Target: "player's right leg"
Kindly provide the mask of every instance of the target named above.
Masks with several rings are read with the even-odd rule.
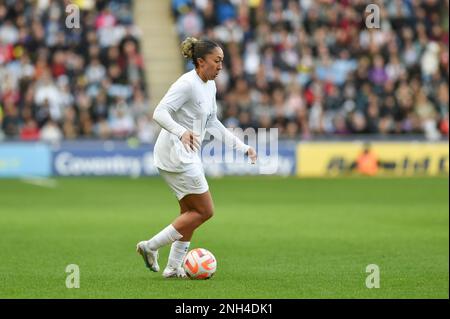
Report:
[[[146,267],[150,269],[151,271],[158,272],[160,269],[158,263],[158,250],[152,250],[147,247],[147,241],[142,241],[138,243],[136,247],[136,251],[143,257]]]
[[[157,234],[147,241],[142,241],[138,243],[136,249],[138,253],[142,256],[147,267],[151,270],[155,272],[159,271],[158,258],[158,250],[159,248],[174,242],[178,240],[183,237],[172,224],[170,224]]]

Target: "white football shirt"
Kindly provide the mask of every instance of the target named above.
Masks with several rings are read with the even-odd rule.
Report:
[[[212,135],[222,141],[225,141],[226,145],[245,153],[249,150],[249,146],[245,144],[224,127],[217,117],[216,92],[216,86],[214,81],[210,81],[204,82],[194,69],[181,76],[169,89],[156,108],[154,112],[153,118],[162,128],[154,147],[154,162],[155,166],[161,169],[172,172],[182,172],[187,170],[191,165],[200,163],[200,151],[187,151],[179,138],[187,131],[185,130],[190,130],[197,134],[200,146],[208,129]]]

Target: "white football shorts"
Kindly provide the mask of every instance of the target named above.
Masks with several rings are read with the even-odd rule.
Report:
[[[175,195],[178,200],[180,200],[187,195],[192,194],[201,194],[207,192],[209,188],[204,172],[202,165],[191,165],[187,171],[179,172],[171,172],[163,170],[158,168],[160,174],[169,186]]]

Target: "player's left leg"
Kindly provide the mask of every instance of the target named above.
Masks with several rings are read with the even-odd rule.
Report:
[[[179,200],[180,208],[180,216],[172,223],[174,226],[184,236],[179,240],[174,242],[172,245],[167,266],[162,275],[167,278],[172,277],[186,277],[185,273],[182,267],[182,263],[188,251],[192,236],[195,229],[207,220],[213,215],[213,204],[211,195],[209,191],[201,194],[189,194]]]
[[[168,259],[168,263],[162,275],[167,278],[174,277],[181,277],[183,278],[187,276],[181,266],[183,260],[187,253],[189,249],[190,243],[190,239],[180,238],[182,239],[177,240],[172,243]],[[189,208],[186,202],[182,200],[179,200],[180,211],[180,215],[181,215],[189,211]]]

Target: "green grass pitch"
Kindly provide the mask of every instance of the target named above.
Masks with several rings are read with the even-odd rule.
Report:
[[[180,211],[176,200],[161,178],[59,178],[53,188],[36,186],[19,180],[0,180],[0,298],[289,298],[449,298],[449,231],[448,178],[375,178],[308,179],[269,177],[229,177],[221,179],[208,179],[215,204],[215,217],[197,230],[190,248],[201,247],[211,250],[218,260],[218,271],[211,280],[201,281],[162,278],[161,274],[148,271],[135,251],[135,243],[147,239],[171,222]],[[68,264],[77,264],[80,269],[80,289],[66,289],[66,269]],[[368,264],[377,264],[380,270],[380,288],[368,289],[365,284]],[[169,251],[167,246],[160,251],[160,266],[165,267]]]

